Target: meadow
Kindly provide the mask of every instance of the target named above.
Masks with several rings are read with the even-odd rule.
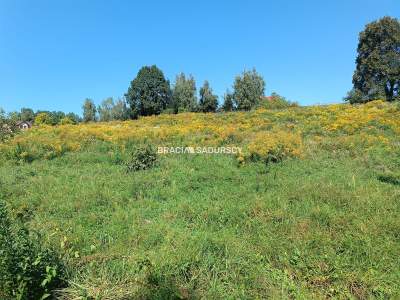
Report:
[[[20,134],[0,145],[0,197],[6,201],[11,217],[39,235],[43,243],[56,251],[65,265],[67,285],[54,294],[61,299],[312,299],[336,298],[341,299],[400,298],[400,104],[375,101],[363,105],[342,104],[278,109],[260,109],[248,112],[163,115],[122,122],[101,122],[75,125],[39,126]],[[132,149],[144,145],[156,147],[239,147],[243,150],[237,155],[215,154],[171,154],[157,155],[157,163],[150,169],[128,172],[126,165]]]

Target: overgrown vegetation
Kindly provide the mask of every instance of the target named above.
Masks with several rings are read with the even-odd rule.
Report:
[[[62,288],[64,284],[64,268],[56,253],[49,248],[44,247],[38,239],[29,234],[28,230],[18,223],[18,221],[10,219],[4,202],[0,198],[0,299],[44,299],[51,298],[55,289]]]
[[[154,148],[150,145],[146,145],[144,146],[134,147],[129,153],[129,158],[127,162],[126,161],[127,172],[131,172],[149,169],[155,165],[157,161],[157,154]]]
[[[273,298],[278,299],[400,299],[400,222],[398,217],[400,212],[400,109],[399,98],[400,24],[397,19],[386,17],[368,25],[360,35],[356,70],[353,79],[354,87],[345,98],[350,104],[302,107],[275,93],[265,98],[265,80],[256,70],[245,71],[234,79],[233,92],[227,91],[221,108],[207,80],[200,89],[198,102],[194,77],[179,74],[172,89],[163,72],[154,65],[142,67],[132,82],[124,99],[107,98],[97,108],[93,100],[87,98],[83,105],[83,119],[72,113],[37,111],[27,108],[6,115],[0,108],[0,299],[237,299]],[[156,147],[208,148],[235,147],[242,150],[234,154],[201,154],[194,152],[158,154]],[[17,134],[18,121],[35,121],[34,129]]]
[[[282,109],[291,107],[295,107],[299,106],[298,103],[287,100],[286,98],[274,92],[269,97],[265,97],[261,100],[259,105],[257,106],[267,109]]]
[[[12,137],[17,131],[17,129],[13,121],[7,118],[5,112],[0,107],[0,142],[3,142]]]
[[[399,241],[399,157],[400,111],[395,103],[375,101],[366,104],[354,106],[348,104],[310,107],[293,107],[214,114],[186,113],[143,118],[133,121],[38,127],[18,135],[0,146],[0,176],[6,200],[12,214],[24,222],[31,232],[37,232],[42,244],[58,250],[68,270],[68,285],[56,294],[63,299],[195,299],[314,298],[395,299],[400,296]],[[163,146],[239,146],[243,152],[237,155],[171,154],[158,155],[155,168],[155,151],[140,145]],[[27,162],[4,155],[17,147],[33,158]],[[127,173],[127,165],[133,170],[146,169]],[[56,155],[47,157],[48,152]]]

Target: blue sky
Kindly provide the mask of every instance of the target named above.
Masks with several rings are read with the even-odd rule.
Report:
[[[273,91],[306,105],[310,104],[340,102],[351,86],[358,35],[367,23],[386,15],[400,17],[399,0],[392,0],[278,1],[214,1],[147,1],[31,0],[0,0],[0,106],[7,111],[18,110],[22,107],[37,109],[71,111],[80,113],[83,100],[87,97],[94,99],[96,103],[109,96],[118,97],[123,95],[141,66],[155,64],[163,70],[165,75],[173,82],[177,73],[182,72],[194,74],[198,88],[206,78],[216,93],[221,97],[227,88],[232,86],[234,76],[246,69],[256,68],[265,78],[267,95]]]

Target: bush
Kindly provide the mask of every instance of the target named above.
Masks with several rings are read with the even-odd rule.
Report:
[[[17,141],[12,141],[9,143],[5,144],[0,147],[0,155],[4,154],[5,158],[12,161],[16,163],[30,163],[35,160],[39,160],[43,159],[50,160],[62,156],[66,153],[72,151],[77,151],[81,147],[76,143],[66,143],[62,141],[55,141],[51,144],[50,141],[36,140],[20,139]]]
[[[6,118],[4,110],[3,111],[0,107],[0,142],[3,142],[10,138],[16,133],[18,128],[16,127],[14,122],[11,120],[7,118]]]
[[[42,112],[44,113],[39,113],[35,118],[34,124],[37,125],[53,125],[52,122],[52,120],[49,114]]]
[[[22,299],[45,299],[52,296],[52,291],[63,286],[64,282],[63,278],[64,272],[64,268],[55,252],[42,246],[37,238],[35,238],[29,234],[26,228],[17,225],[17,223],[9,218],[4,201],[0,200],[0,296],[8,298]]]
[[[266,164],[270,163],[279,162],[287,158],[292,157],[301,157],[303,150],[302,144],[302,140],[300,135],[281,131],[279,132],[263,132],[257,133],[247,148],[247,153],[246,157],[252,161],[262,161],[266,163]]]
[[[366,102],[366,99],[365,99],[360,91],[353,88],[353,89],[349,91],[345,97],[342,99],[346,102],[348,102],[351,104],[359,103],[363,103]]]
[[[267,109],[282,109],[290,107],[298,107],[298,103],[287,100],[285,97],[281,96],[276,93],[272,93],[270,97],[266,97],[261,100],[259,107],[261,107]]]
[[[7,158],[11,160],[13,160],[17,162],[25,162],[29,163],[33,161],[35,158],[32,152],[23,145],[22,145],[18,143],[14,146],[9,148],[8,152],[6,154]]]
[[[75,120],[74,120],[69,117],[65,117],[60,120],[60,125],[74,125],[76,124]]]
[[[157,154],[155,150],[149,145],[145,145],[147,146],[140,147],[136,147],[131,151],[129,160],[126,164],[127,170],[128,172],[132,172],[142,170],[148,169],[152,167],[156,164],[157,160]]]
[[[0,121],[0,142],[3,142],[10,138],[14,135],[15,131],[12,126],[4,122],[4,123]]]

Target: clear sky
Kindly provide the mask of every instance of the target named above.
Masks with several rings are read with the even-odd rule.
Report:
[[[246,69],[256,68],[265,78],[267,95],[274,91],[302,104],[310,104],[340,102],[342,98],[351,87],[358,36],[366,23],[387,15],[400,18],[399,0],[363,0],[243,1],[230,0],[174,1],[139,1],[39,0],[0,0],[0,106],[9,111],[27,107],[35,109],[71,111],[81,113],[81,105],[86,97],[92,98],[97,103],[109,96],[118,97],[123,95],[141,66],[155,64],[163,70],[166,77],[173,82],[178,72],[192,73],[199,87],[206,78],[220,99],[226,89],[232,86],[234,76]]]

